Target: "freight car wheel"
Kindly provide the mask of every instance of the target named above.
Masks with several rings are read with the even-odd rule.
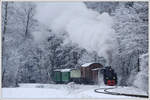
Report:
[[[126,96],[137,97],[144,98],[148,98],[148,96],[146,95],[140,95],[130,94],[120,93],[114,92],[110,92],[107,90],[112,89],[118,88],[116,87],[112,88],[103,88],[95,89],[94,91],[97,93],[101,93],[105,94],[114,95]],[[100,90],[103,90],[103,92],[98,91]]]

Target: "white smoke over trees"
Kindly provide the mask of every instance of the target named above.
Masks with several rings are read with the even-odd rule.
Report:
[[[37,6],[37,12],[38,10],[36,17],[40,22],[46,25],[50,28],[56,33],[58,33],[67,32],[69,35],[69,39],[74,42],[78,44],[79,44],[80,47],[84,48],[89,51],[96,51],[100,57],[101,56],[106,57],[107,60],[111,59],[109,58],[115,46],[115,44],[114,31],[112,27],[113,23],[113,19],[112,18],[108,13],[104,13],[100,14],[97,12],[87,8],[85,4],[81,2],[77,2],[71,3],[72,2],[63,3],[59,3],[53,2],[55,3],[38,3]]]

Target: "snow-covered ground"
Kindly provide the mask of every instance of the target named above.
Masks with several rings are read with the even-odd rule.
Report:
[[[47,84],[20,84],[20,87],[16,88],[2,88],[2,97],[5,98],[132,98],[134,97],[120,96],[110,95],[106,94],[96,93],[95,94],[94,89],[101,88],[105,88],[109,86],[88,85],[70,84],[69,85],[65,84]],[[137,93],[141,94],[145,94],[144,91],[139,90],[132,87],[124,88],[118,87],[117,89],[113,89],[113,91],[125,91],[133,93],[134,89],[136,92]]]

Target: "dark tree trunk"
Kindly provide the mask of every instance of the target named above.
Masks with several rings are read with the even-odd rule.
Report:
[[[29,14],[28,12],[27,19],[26,26],[25,35],[25,39],[28,35],[28,31],[29,23]]]
[[[5,6],[4,11],[5,9],[4,22],[4,26],[3,31],[2,35],[3,33],[2,38],[2,44],[3,42],[2,49],[2,60],[5,60],[4,59],[4,50],[5,52],[4,48],[5,36],[4,36],[6,33],[7,26],[8,20],[8,2],[6,2],[4,8]],[[3,82],[4,84],[5,72],[6,74],[5,66],[1,66],[3,67],[2,78],[2,86],[4,86],[4,85]],[[5,63],[3,61],[2,61],[2,63]],[[3,65],[3,64],[2,64],[2,65]]]
[[[3,35],[6,33],[7,24],[8,22],[8,17],[7,19],[8,15],[8,2],[5,3],[5,8],[3,9],[5,9],[4,22]],[[4,35],[3,38],[4,40]]]
[[[138,73],[140,70],[140,62],[139,58],[139,54],[138,52],[138,57],[137,68]]]
[[[5,68],[2,73],[2,87],[4,87],[4,79],[5,75],[4,77],[6,70],[5,72]]]
[[[31,17],[29,16],[31,16],[32,8],[30,8],[27,13],[27,17],[26,26],[25,33],[25,37],[26,39],[29,34],[29,25]]]

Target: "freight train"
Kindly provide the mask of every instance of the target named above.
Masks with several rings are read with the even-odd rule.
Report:
[[[88,63],[83,65],[79,68],[69,69],[55,69],[54,71],[54,75],[53,79],[56,84],[58,84],[73,82],[81,84],[98,84],[98,81],[99,73],[102,73],[103,75],[104,84],[111,86],[116,85],[117,83],[117,74],[113,71],[115,70],[110,67],[111,66],[104,67],[99,63]]]

